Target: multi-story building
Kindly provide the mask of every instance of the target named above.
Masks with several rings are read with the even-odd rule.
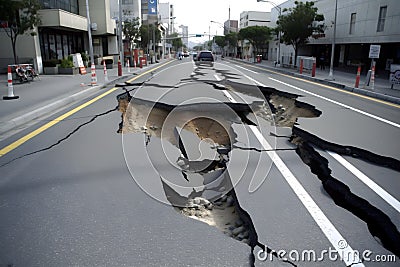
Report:
[[[142,23],[146,25],[149,24],[151,24],[158,23],[159,7],[159,1],[157,0],[141,0],[141,5]]]
[[[18,38],[16,50],[20,63],[25,62],[33,62],[41,74],[43,70],[43,62],[54,59],[62,59],[71,54],[84,52],[89,50],[87,29],[86,6],[86,0],[39,0],[42,8],[39,12],[41,23],[36,29],[37,35],[33,36],[26,34]],[[108,55],[118,54],[117,44],[117,40],[115,32],[115,23],[110,16],[110,0],[89,0],[89,6],[91,21],[91,28],[93,39],[93,47],[95,59]],[[13,63],[11,42],[0,42],[0,62],[3,66]],[[5,34],[2,30],[0,33],[2,40],[6,40]]]
[[[326,28],[324,33],[309,39],[308,45],[299,49],[299,55],[315,56],[319,65],[318,59],[322,53],[328,61],[331,57],[331,52],[332,44],[335,38],[334,67],[353,68],[359,65],[364,66],[364,70],[370,67],[371,61],[369,54],[370,44],[381,45],[379,59],[376,59],[378,73],[389,69],[390,63],[400,63],[400,6],[398,0],[337,0],[336,35],[334,39],[335,4],[335,0],[319,0],[314,3],[317,8],[319,13],[324,15]],[[282,51],[280,55],[294,57],[294,49],[290,46],[281,45]],[[294,0],[290,0],[278,6],[282,8],[295,7]],[[274,9],[270,11],[275,16],[271,16],[271,20],[276,22],[278,9]],[[291,59],[295,62],[294,58]]]
[[[127,19],[132,19],[139,18],[140,22],[142,17],[141,1],[139,0],[114,0],[110,0],[111,10],[111,17],[115,19],[119,19],[119,7],[118,5],[119,1],[121,1],[122,19],[123,17],[122,21],[124,21]]]
[[[230,20],[230,19],[224,22],[224,35],[225,35],[231,32],[238,32],[238,21],[236,20]]]
[[[252,26],[270,26],[270,12],[250,11],[243,11],[240,15],[240,29]],[[239,42],[238,47],[238,56],[244,58],[249,58],[253,56],[253,48],[251,44],[250,44],[248,40],[244,40]],[[264,47],[266,48],[261,48],[260,52],[261,52],[264,58],[268,58],[268,47]]]
[[[170,34],[174,33],[175,32],[174,27],[174,19],[175,21],[174,13],[174,9],[172,4],[168,3],[159,3],[159,22],[164,25],[167,29],[167,33]]]
[[[245,28],[251,26],[270,26],[270,21],[271,23],[270,16],[270,12],[252,11],[243,11],[240,15],[240,29]]]

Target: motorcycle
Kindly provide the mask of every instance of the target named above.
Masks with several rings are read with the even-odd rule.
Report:
[[[31,78],[32,81],[35,78],[39,78],[39,75],[32,66],[28,65],[28,67],[27,65],[25,69],[26,71],[27,77]]]
[[[17,66],[15,69],[16,74],[18,78],[21,83],[25,82],[29,82],[28,81],[27,71],[23,68],[21,66]]]

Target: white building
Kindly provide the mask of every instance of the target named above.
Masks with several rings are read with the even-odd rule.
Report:
[[[240,15],[240,24],[239,22],[240,29],[253,26],[266,26],[270,27],[271,22],[270,19],[270,12],[252,11],[243,11]],[[244,58],[253,58],[253,48],[249,41],[245,40],[239,43],[238,52],[238,56]],[[264,58],[268,58],[268,47],[262,49],[261,52]]]
[[[175,32],[174,25],[175,24],[174,19],[175,21],[174,10],[173,5],[169,3],[160,3],[159,6],[159,22],[164,25],[167,29],[167,33],[170,34],[174,33]]]
[[[271,23],[270,16],[270,12],[252,11],[243,11],[240,15],[240,22],[239,27],[240,29],[245,28],[251,26],[270,26],[270,21]]]
[[[335,67],[350,68],[354,68],[359,64],[364,66],[364,71],[370,67],[371,59],[368,58],[370,45],[375,44],[381,45],[380,56],[377,60],[377,72],[387,70],[391,62],[400,64],[400,5],[398,0],[337,0],[337,12],[334,63]],[[310,38],[307,46],[299,49],[299,55],[314,56],[318,58],[323,53],[328,60],[330,59],[332,43],[334,38],[334,26],[335,0],[319,0],[314,3],[317,8],[319,13],[324,15],[326,28],[325,33],[320,35],[318,39]],[[290,46],[281,45],[282,55],[290,56],[294,56],[294,49]],[[287,7],[295,7],[294,0],[290,0],[278,6],[283,9]],[[271,9],[271,20],[276,23],[277,13],[277,9]]]

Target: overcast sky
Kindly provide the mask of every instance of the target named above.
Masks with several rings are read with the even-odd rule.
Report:
[[[189,34],[204,34],[205,31],[208,35],[209,27],[211,25],[211,34],[215,34],[217,30],[218,35],[222,35],[223,30],[217,23],[210,23],[211,20],[223,23],[228,20],[229,12],[229,6],[231,9],[231,19],[240,21],[240,13],[243,11],[264,11],[269,12],[273,6],[273,5],[267,2],[257,2],[257,0],[160,0],[160,2],[164,3],[168,2],[174,5],[176,28],[179,30],[178,26],[183,24],[189,27]],[[276,5],[284,2],[287,0],[272,0]],[[191,40],[197,42],[193,37]]]

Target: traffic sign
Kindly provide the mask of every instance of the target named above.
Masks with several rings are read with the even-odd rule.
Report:
[[[372,45],[371,43],[369,53],[369,58],[373,59],[374,58],[379,58],[380,51],[381,45]]]

